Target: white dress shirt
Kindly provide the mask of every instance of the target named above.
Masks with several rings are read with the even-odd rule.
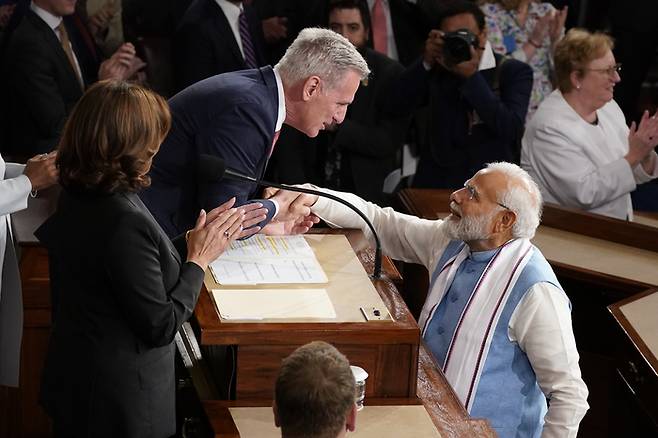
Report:
[[[568,103],[559,90],[554,90],[542,103],[526,128],[522,141],[521,164],[538,184],[545,201],[621,219],[634,219],[630,194],[638,185],[658,177],[658,158],[651,174],[647,174],[639,163],[633,169],[624,157],[628,152],[628,130],[623,113],[616,102],[612,100],[596,111],[598,121],[595,125],[585,121]]]
[[[579,357],[572,328],[568,300],[563,292],[549,283],[538,283],[531,288],[516,308],[509,324],[508,337],[526,353],[536,375],[538,384],[551,402],[546,415],[542,438],[565,437],[575,438],[581,420],[588,408],[587,400],[588,390],[582,379],[578,363]],[[446,234],[441,220],[428,220],[396,212],[391,208],[382,208],[363,200],[355,195],[323,189],[318,189],[340,197],[353,204],[370,219],[381,240],[383,253],[395,259],[424,265],[431,274],[450,240]],[[372,234],[361,218],[348,208],[336,202],[320,196],[311,211],[332,226],[361,229],[372,242]],[[501,389],[501,397],[505,391]]]

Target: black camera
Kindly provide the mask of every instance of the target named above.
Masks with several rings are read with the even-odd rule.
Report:
[[[451,65],[456,65],[471,59],[470,47],[479,48],[477,36],[468,30],[466,29],[458,29],[457,31],[444,33],[443,37],[444,43],[443,53],[446,64]]]

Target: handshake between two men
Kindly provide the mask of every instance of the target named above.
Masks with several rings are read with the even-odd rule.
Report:
[[[316,224],[321,220],[311,212],[311,208],[317,200],[319,196],[308,194],[295,192],[269,187],[263,192],[263,197],[276,202],[278,206],[278,212],[275,218],[267,225],[263,228],[263,232],[270,235],[280,235],[303,234],[307,232]]]

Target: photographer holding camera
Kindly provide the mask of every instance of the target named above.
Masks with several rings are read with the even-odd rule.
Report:
[[[420,118],[422,124],[419,128],[420,157],[413,185],[417,187],[454,189],[461,187],[466,179],[489,162],[500,161],[519,162],[520,144],[533,81],[532,69],[524,63],[495,54],[487,40],[484,14],[476,4],[467,0],[453,0],[443,4],[437,28],[429,33],[423,57],[404,71],[391,94],[387,110],[393,114],[405,114],[420,108],[427,108],[426,117]]]

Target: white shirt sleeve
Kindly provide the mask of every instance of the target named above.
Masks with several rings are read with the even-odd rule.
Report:
[[[641,164],[637,164],[633,170],[634,177],[637,184],[642,184],[647,182],[658,177],[658,156],[654,150],[651,154],[654,155],[654,168],[650,174],[646,172]]]
[[[4,163],[0,158],[0,216],[13,213],[21,210],[27,208],[27,199],[32,187],[31,183],[28,177],[22,174],[25,166],[12,163]]]
[[[419,263],[431,269],[438,256],[445,248],[449,241],[442,229],[442,220],[428,220],[397,212],[391,208],[383,208],[362,199],[355,195],[306,185],[341,198],[351,203],[364,214],[372,223],[382,243],[382,249],[384,253],[392,258],[408,262]],[[370,230],[363,220],[349,208],[337,202],[320,197],[312,208],[312,212],[324,220],[333,227],[362,229],[368,239],[374,242]]]
[[[531,288],[516,308],[510,320],[509,331],[510,340],[517,343],[527,355],[541,389],[550,402],[541,438],[575,438],[581,421],[589,407],[587,402],[588,390],[582,378],[578,362],[579,357],[573,332],[568,298],[565,293],[550,283],[538,283]]]

